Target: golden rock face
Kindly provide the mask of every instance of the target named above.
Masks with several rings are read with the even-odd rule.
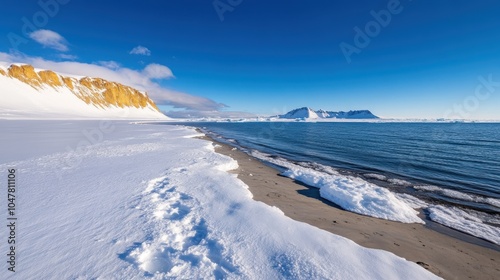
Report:
[[[55,89],[66,88],[86,103],[101,108],[105,108],[112,105],[123,108],[128,107],[143,108],[149,105],[159,111],[156,105],[147,95],[133,88],[115,82],[111,82],[100,78],[93,78],[85,77],[79,80],[75,78],[61,76],[51,71],[39,71],[38,74],[31,65],[25,65],[19,66],[15,65],[11,65],[6,73],[0,69],[0,74],[9,76],[27,84],[35,88],[35,89],[49,86]]]
[[[41,71],[37,73],[41,79],[43,83],[47,84],[53,87],[60,86],[62,86],[61,80],[59,76],[55,73],[51,71]]]
[[[62,79],[65,85],[72,90],[74,90],[74,88],[73,83],[71,78],[66,77],[62,77]]]
[[[8,74],[9,76],[17,79],[35,88],[40,87],[42,82],[41,78],[40,78],[31,65],[25,65],[19,66],[15,65],[11,65],[8,70]]]

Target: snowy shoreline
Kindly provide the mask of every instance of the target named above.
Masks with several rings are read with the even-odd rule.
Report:
[[[295,162],[276,155],[267,154],[260,151],[240,146],[236,139],[227,139],[222,136],[207,130],[197,128],[200,133],[205,133],[214,141],[232,146],[259,160],[275,167],[282,175],[319,189],[321,197],[334,203],[345,210],[372,217],[405,223],[419,223],[424,224],[431,221],[468,235],[475,239],[474,243],[498,250],[500,243],[500,221],[497,216],[472,210],[465,211],[459,207],[453,206],[445,206],[435,201],[427,202],[407,193],[398,193],[365,180],[364,178],[373,179],[404,187],[410,187],[414,190],[428,189],[437,190],[444,193],[474,201],[483,201],[488,204],[498,207],[499,199],[478,197],[433,186],[425,186],[415,185],[402,179],[390,178],[380,174],[368,173],[355,176],[339,174],[340,170],[313,162]],[[427,213],[425,221],[418,215],[422,208]],[[490,244],[485,244],[483,240]]]
[[[287,177],[279,175],[284,169],[249,155],[248,151],[237,149],[232,142],[228,144],[209,136],[205,136],[200,138],[214,142],[216,152],[229,156],[238,161],[240,166],[237,171],[232,171],[248,186],[255,200],[277,207],[294,220],[304,222],[332,233],[346,237],[363,246],[390,251],[397,255],[421,264],[431,271],[446,279],[452,279],[458,276],[476,278],[478,274],[485,279],[496,279],[491,275],[497,275],[495,259],[500,258],[500,247],[493,243],[455,230],[426,219],[426,224],[393,222],[378,218],[374,218],[343,210],[337,205],[331,205],[321,198],[319,189]],[[410,195],[395,193],[397,197],[416,210],[428,205]],[[325,166],[314,166],[316,170],[321,170],[328,174],[338,174],[332,169]],[[312,166],[304,164],[299,166]],[[420,213],[421,219],[425,217]],[[480,269],[475,268],[480,265]]]
[[[168,277],[258,279],[269,278],[416,279],[437,279],[437,277],[415,264],[388,252],[364,248],[347,239],[286,217],[280,210],[253,200],[247,186],[228,171],[238,166],[236,161],[215,152],[211,142],[192,138],[201,135],[190,128],[152,125],[134,125],[123,122],[112,123],[112,132],[99,131],[99,122],[57,121],[36,122],[24,121],[0,121],[1,129],[14,137],[5,138],[2,145],[6,160],[0,163],[2,172],[12,165],[18,170],[19,199],[24,201],[17,214],[25,221],[25,226],[19,229],[20,270],[8,277],[13,279],[56,278],[131,278],[135,279]],[[78,146],[83,141],[88,141],[90,146]],[[1,211],[0,218],[5,219],[5,211]],[[6,251],[3,242],[0,249]]]

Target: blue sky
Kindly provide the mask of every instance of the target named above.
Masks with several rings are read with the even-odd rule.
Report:
[[[500,2],[491,0],[477,1],[425,1],[421,0],[359,1],[331,1],[323,0],[301,1],[222,0],[126,1],[40,0],[53,8],[47,12],[35,1],[18,1],[8,0],[1,11],[0,38],[0,53],[12,60],[19,60],[70,72],[100,74],[124,82],[132,75],[138,80],[146,76],[147,82],[135,84],[146,89],[165,111],[175,110],[194,115],[213,110],[243,112],[264,115],[278,114],[302,106],[333,110],[368,109],[380,116],[406,118],[446,117],[482,119],[500,119]],[[370,40],[356,45],[356,26]],[[346,58],[340,44],[357,49]],[[144,69],[151,64],[157,73],[150,76]],[[139,46],[146,48],[139,55],[130,52]],[[53,32],[34,33],[40,29]],[[377,23],[375,14],[382,15]],[[95,65],[105,69],[88,66]]]

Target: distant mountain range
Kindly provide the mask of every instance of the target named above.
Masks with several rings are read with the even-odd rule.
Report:
[[[61,75],[50,70],[36,69],[32,65],[0,63],[0,118],[93,118],[134,119],[167,119],[165,115],[161,113],[154,102],[150,99],[146,93],[122,84],[98,78],[84,77],[78,77],[67,75]]]
[[[374,115],[368,110],[357,110],[345,112],[343,111],[336,112],[332,111],[319,110],[315,111],[308,107],[304,107],[295,109],[287,113],[282,115],[278,115],[277,117],[283,119],[329,119],[327,118],[334,119],[378,119],[379,117]]]

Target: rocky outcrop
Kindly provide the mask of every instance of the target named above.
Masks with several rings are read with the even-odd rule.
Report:
[[[40,87],[42,82],[41,78],[40,77],[35,71],[34,67],[30,65],[20,65],[22,66],[15,65],[11,65],[8,69],[8,76],[15,78],[35,88]]]
[[[49,70],[37,71],[30,65],[11,65],[6,72],[0,69],[0,75],[9,76],[29,85],[36,89],[47,87],[51,87],[57,90],[59,89],[66,88],[86,103],[101,108],[105,108],[110,106],[114,106],[123,108],[127,107],[144,108],[149,106],[159,111],[155,103],[148,97],[146,93],[141,92],[133,88],[116,82],[112,82],[99,78],[94,78],[86,77],[79,79],[71,77],[66,77]]]
[[[51,71],[42,71],[38,72],[38,74],[41,79],[42,83],[49,85],[53,87],[62,86],[62,83],[60,77],[55,73]]]

